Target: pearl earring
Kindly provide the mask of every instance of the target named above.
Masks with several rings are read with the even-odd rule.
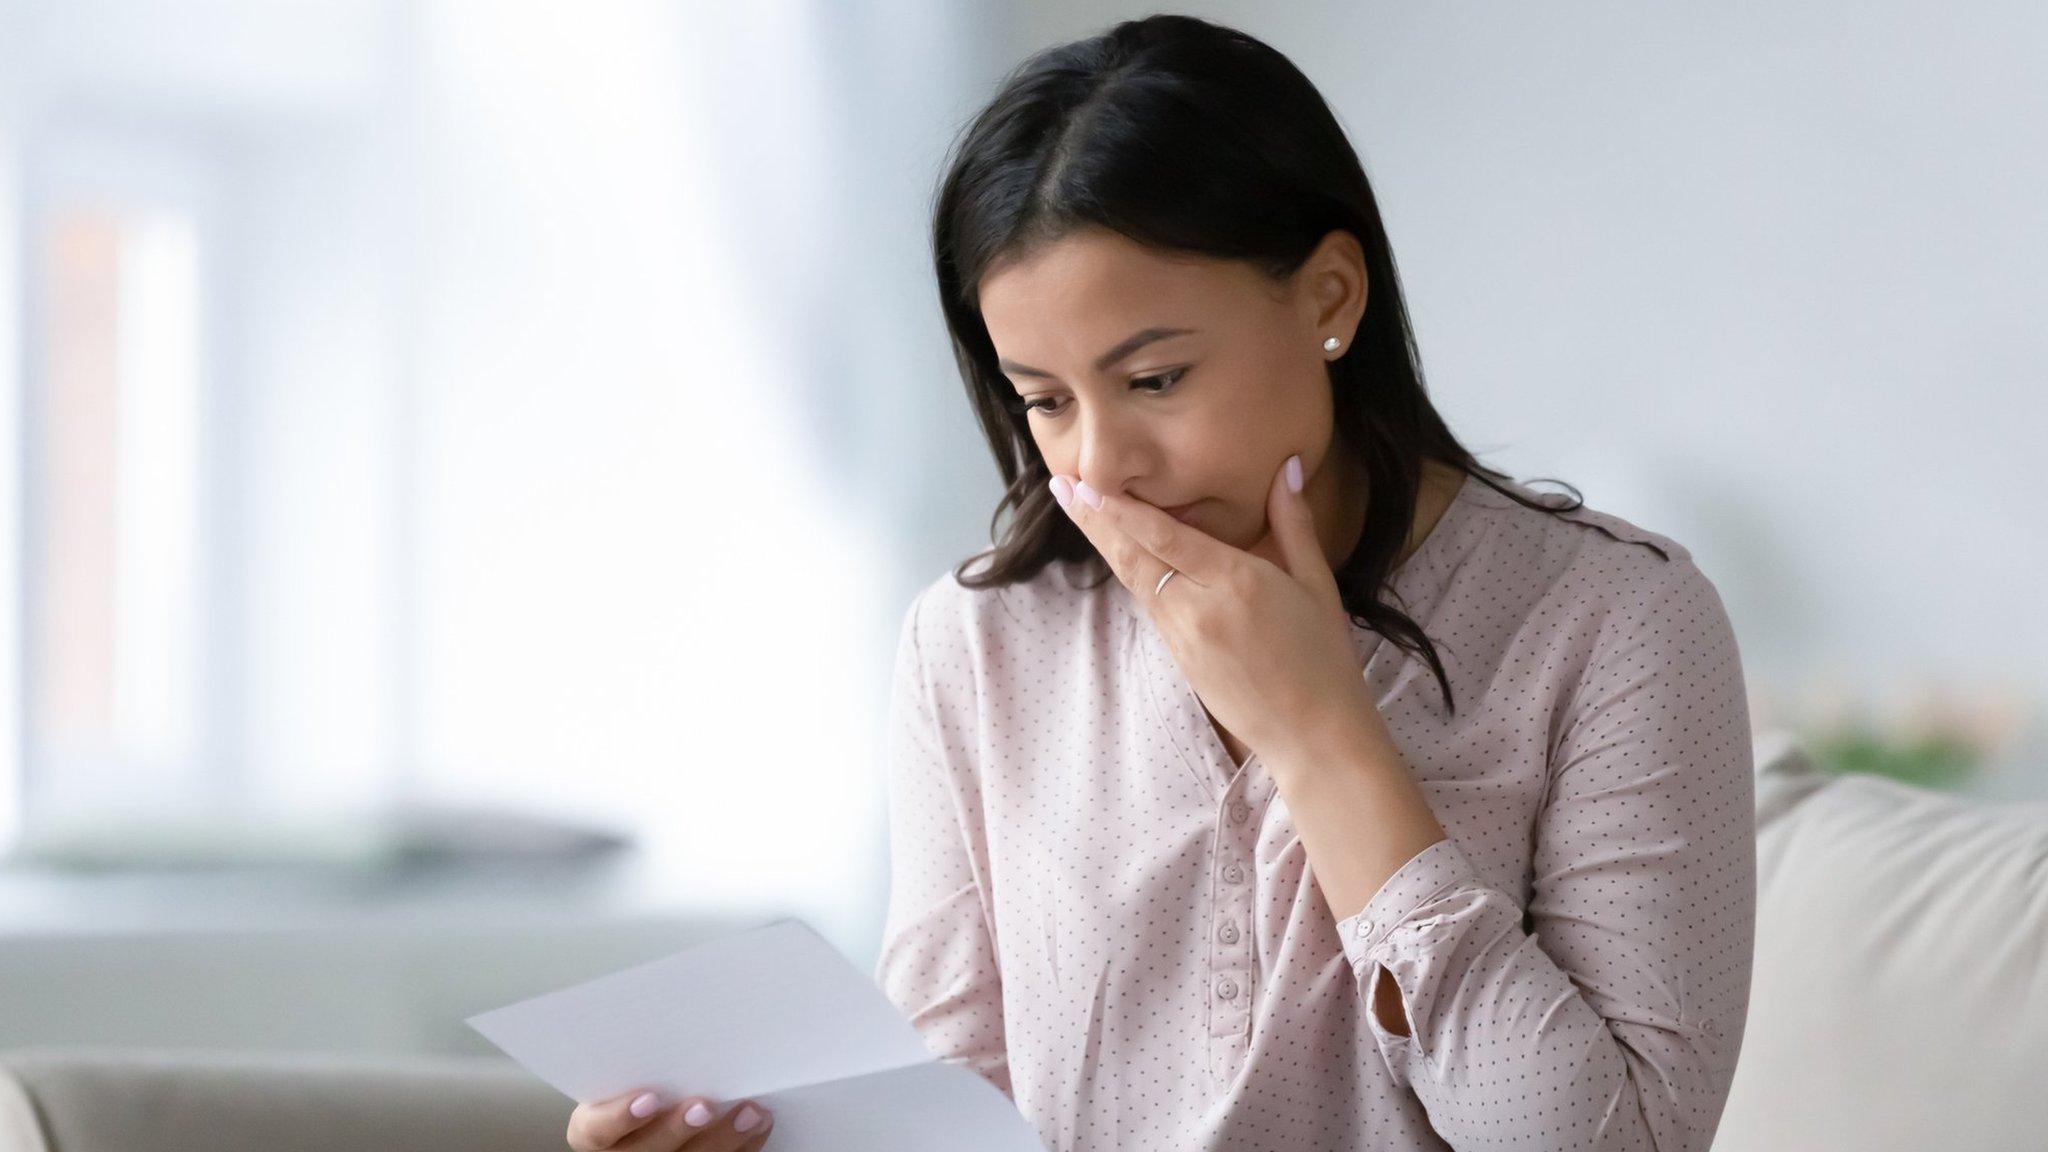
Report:
[[[1323,343],[1323,347],[1325,351],[1334,351],[1340,346],[1340,341],[1338,337],[1332,336],[1325,339]]]

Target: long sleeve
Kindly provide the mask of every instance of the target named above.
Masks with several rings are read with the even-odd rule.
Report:
[[[890,856],[890,891],[884,933],[874,979],[889,1000],[913,1023],[936,1058],[970,1067],[1008,1095],[1012,1095],[1002,1017],[1001,979],[987,911],[985,865],[977,865],[974,834],[980,826],[978,793],[962,787],[961,749],[939,722],[919,643],[918,620],[928,590],[914,600],[905,618],[898,646],[888,724],[887,761]]]
[[[1752,751],[1745,687],[1733,632],[1717,592],[1689,559],[1673,559],[1603,621],[1579,685],[1553,728],[1548,790],[1536,822],[1529,909],[1483,880],[1454,836],[1418,852],[1355,914],[1337,925],[1371,1030],[1395,1081],[1418,1096],[1436,1132],[1455,1149],[1564,1148],[1707,1152],[1731,1085],[1748,1005],[1756,900]],[[1401,993],[1409,1037],[1392,1034],[1371,1013],[1379,980],[1390,975]]]

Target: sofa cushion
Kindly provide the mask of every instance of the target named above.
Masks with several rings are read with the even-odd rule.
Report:
[[[1876,776],[1829,774],[1782,732],[1757,737],[1758,921],[1751,1003],[1731,1097],[1714,1146],[1718,1152],[1848,1148],[1878,1152],[1935,1147],[1947,1152],[2048,1147],[2048,867],[2048,802],[1997,803],[1923,789]]]
[[[486,1058],[419,1058],[377,1061],[298,1054],[220,1054],[170,1051],[25,1048],[0,1051],[0,1152],[138,1152],[155,1149],[219,1152],[359,1152],[366,1149],[431,1152],[562,1152],[573,1101],[509,1061]]]

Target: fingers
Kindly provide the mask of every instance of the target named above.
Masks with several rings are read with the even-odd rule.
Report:
[[[615,1147],[619,1142],[643,1127],[668,1103],[657,1091],[637,1089],[603,1101],[578,1105],[571,1114],[566,1141],[575,1152],[598,1152]],[[637,1101],[642,1115],[635,1115],[632,1109]]]
[[[722,1108],[701,1097],[690,1097],[658,1115],[657,1120],[615,1147],[611,1152],[736,1152],[742,1149],[761,1147],[773,1125],[773,1116],[766,1108],[751,1100],[742,1100]],[[694,1106],[702,1104],[701,1112]]]
[[[1124,527],[1117,517],[1126,504],[1104,496],[1100,507],[1093,506],[1091,497],[1098,496],[1084,484],[1073,486],[1062,476],[1054,475],[1053,482],[1057,496],[1061,485],[1069,485],[1070,493],[1065,505],[1068,514],[1109,566],[1116,577],[1142,603],[1149,603],[1152,592],[1169,564]],[[1133,500],[1126,503],[1157,515],[1175,528],[1185,527],[1156,509]],[[1183,571],[1187,578],[1194,579],[1193,574]]]
[[[1271,541],[1279,557],[1259,553],[1298,580],[1329,607],[1341,611],[1341,594],[1327,558],[1324,554],[1313,511],[1299,489],[1295,488],[1289,474],[1299,475],[1299,455],[1288,458],[1269,485],[1268,502],[1269,533],[1260,543]]]
[[[757,1150],[766,1144],[774,1117],[762,1106],[748,1102],[729,1111],[701,1136],[689,1144],[689,1152],[739,1152]],[[749,1126],[743,1133],[737,1126],[746,1122]]]

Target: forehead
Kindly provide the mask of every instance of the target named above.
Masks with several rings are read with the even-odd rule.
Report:
[[[980,304],[984,322],[998,347],[1019,355],[1048,342],[1056,348],[1078,333],[1115,333],[1114,340],[1151,321],[1199,327],[1203,316],[1222,317],[1245,307],[1260,289],[1254,272],[1242,263],[1155,249],[1103,229],[1085,229],[1038,247],[991,270],[980,282]],[[1092,339],[1084,347],[1091,353],[1100,350]]]

